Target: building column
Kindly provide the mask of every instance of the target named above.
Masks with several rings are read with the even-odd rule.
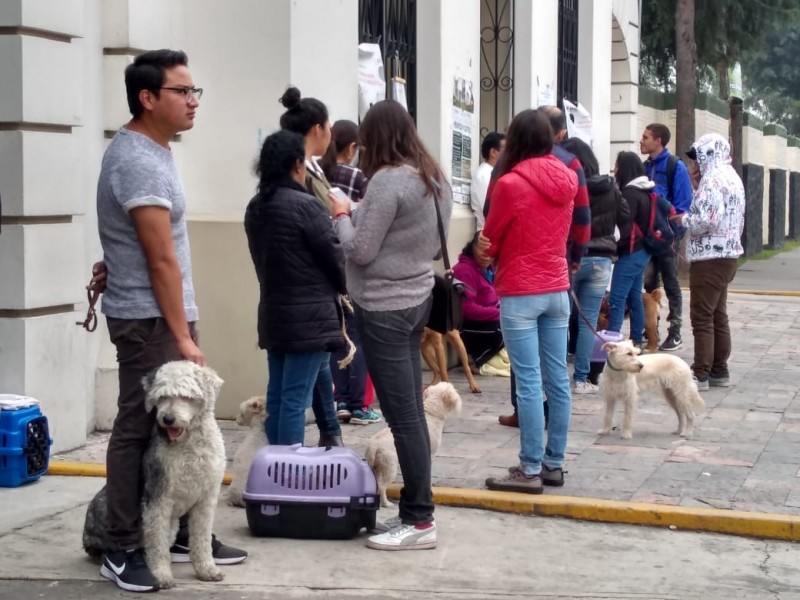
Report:
[[[478,166],[480,158],[480,0],[426,0],[416,4],[417,16],[417,129],[427,148],[440,162],[447,179],[451,180],[453,174],[454,120],[454,84],[457,79],[463,80],[468,88],[471,84],[474,107],[471,116],[471,134],[469,179]],[[448,236],[448,250],[450,261],[454,264],[464,243],[475,234],[475,220],[468,204],[455,204]]]
[[[608,172],[610,167],[611,121],[612,41],[612,9],[611,0],[595,0],[591,2],[579,2],[578,100],[591,114],[593,125],[593,149],[599,163],[601,172]],[[631,106],[627,113],[629,120],[635,120],[636,110]],[[622,110],[616,107],[615,111]]]
[[[55,451],[74,447],[85,441],[91,393],[87,386],[85,358],[86,333],[74,324],[82,320],[86,305],[85,287],[86,283],[83,216],[88,188],[84,179],[80,130],[84,111],[84,46],[78,38],[86,35],[83,3],[79,0],[44,0],[36,3],[20,0],[7,0],[0,5],[0,127],[0,191],[3,201],[2,232],[0,239],[0,391],[36,397],[49,421]]]
[[[558,105],[560,101],[556,98],[558,65],[558,0],[536,0],[536,2],[519,1],[515,3],[516,13],[514,17],[514,113],[539,106],[539,93],[549,85],[552,92],[553,104]]]

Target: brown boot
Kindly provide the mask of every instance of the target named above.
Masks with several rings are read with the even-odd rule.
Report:
[[[519,428],[519,421],[517,413],[512,415],[506,415],[498,417],[498,421],[501,425],[509,427],[514,427]]]

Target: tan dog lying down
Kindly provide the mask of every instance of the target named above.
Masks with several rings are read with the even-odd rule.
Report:
[[[694,419],[693,409],[703,410],[704,403],[693,380],[692,372],[686,362],[676,356],[664,353],[639,355],[639,350],[633,346],[631,341],[616,343],[608,343],[603,346],[608,352],[608,358],[600,382],[600,391],[606,402],[606,408],[603,427],[598,433],[605,435],[611,432],[615,404],[619,398],[624,404],[624,415],[621,439],[632,439],[633,418],[638,400],[638,392],[652,387],[658,387],[667,402],[675,412],[678,418],[678,427],[675,433],[687,438],[692,435]]]
[[[432,459],[436,454],[441,444],[443,427],[446,416],[460,413],[462,404],[461,398],[453,385],[447,382],[441,382],[426,389],[423,396],[424,409],[429,433]],[[386,490],[389,484],[393,482],[397,475],[398,463],[394,441],[390,428],[386,427],[377,433],[368,440],[365,455],[366,460],[375,473],[382,506],[387,508],[393,506],[386,496]]]

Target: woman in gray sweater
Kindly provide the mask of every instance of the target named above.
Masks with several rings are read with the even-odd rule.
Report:
[[[452,194],[439,166],[422,144],[410,115],[399,103],[388,100],[374,104],[361,123],[362,144],[361,167],[370,180],[365,197],[356,211],[350,215],[349,204],[331,196],[334,227],[345,250],[348,290],[355,304],[356,320],[367,363],[383,413],[392,432],[404,483],[399,504],[399,517],[387,521],[388,531],[370,538],[366,544],[373,549],[397,550],[433,548],[436,544],[436,530],[433,518],[430,442],[422,401],[422,380],[420,360],[420,339],[430,313],[433,282],[432,261],[440,252],[435,202],[439,203],[445,231],[448,227],[452,208]]]

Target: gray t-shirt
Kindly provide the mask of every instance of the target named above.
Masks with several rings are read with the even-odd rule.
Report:
[[[108,271],[107,285],[102,302],[102,312],[109,317],[128,319],[154,318],[162,315],[154,294],[144,251],[129,213],[133,209],[144,206],[159,206],[169,210],[174,248],[181,272],[184,304],[187,321],[191,322],[199,320],[192,281],[190,251],[185,215],[185,198],[182,184],[171,152],[146,136],[123,128],[118,131],[105,152],[98,183],[97,198],[98,227],[105,261]]]

